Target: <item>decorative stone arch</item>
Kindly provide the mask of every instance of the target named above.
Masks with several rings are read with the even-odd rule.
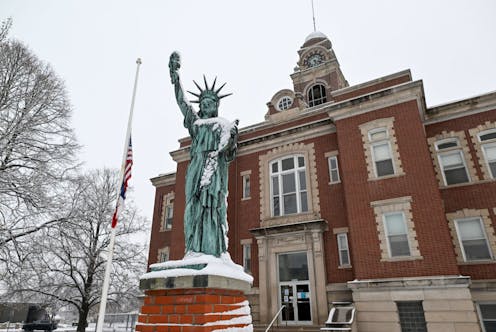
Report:
[[[302,68],[306,67],[304,62],[306,58],[312,55],[317,53],[322,55],[324,59],[324,61],[327,61],[331,59],[332,55],[330,51],[325,47],[321,45],[315,45],[304,52],[302,53],[298,62],[298,66]]]
[[[311,106],[310,105],[310,101],[308,97],[309,92],[313,87],[317,85],[321,85],[324,87],[324,91],[326,95],[326,102],[330,100],[330,95],[329,90],[330,88],[328,82],[323,79],[319,78],[314,78],[314,79],[307,83],[303,90],[303,94],[305,102],[309,107],[313,107],[317,105]]]
[[[287,224],[317,219],[320,219],[320,206],[318,190],[318,186],[316,165],[314,144],[293,143],[295,144],[289,144],[272,149],[265,154],[259,157],[260,191],[260,218],[262,227]],[[306,170],[306,181],[308,185],[308,206],[309,212],[273,217],[270,208],[270,178],[269,165],[271,161],[286,156],[296,155],[299,154],[305,157]]]

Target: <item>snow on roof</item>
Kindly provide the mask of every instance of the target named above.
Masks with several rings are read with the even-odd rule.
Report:
[[[324,38],[328,39],[326,35],[321,32],[317,31],[314,31],[306,37],[305,42],[305,43],[312,39],[320,38]]]

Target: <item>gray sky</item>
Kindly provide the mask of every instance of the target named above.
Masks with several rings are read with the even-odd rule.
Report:
[[[178,49],[182,56],[182,81],[186,89],[195,90],[192,80],[201,81],[204,73],[210,81],[217,75],[219,83],[228,82],[223,92],[234,92],[233,96],[223,99],[219,115],[230,120],[239,118],[241,127],[263,121],[267,103],[276,92],[284,88],[292,88],[290,77],[298,58],[296,52],[313,29],[310,0],[193,1],[189,0],[145,1],[0,0],[0,21],[11,16],[14,21],[10,36],[22,40],[42,59],[50,63],[66,84],[73,106],[73,123],[79,142],[85,146],[80,157],[87,168],[120,167],[137,57],[142,58],[133,127],[134,165],[131,184],[134,188],[134,198],[142,212],[151,219],[155,192],[148,178],[176,170],[169,152],[178,148],[178,139],[187,135],[173,93],[168,71],[168,59],[171,52]],[[428,106],[443,104],[496,90],[496,1],[484,0],[350,1],[314,0],[317,29],[330,38],[344,74],[350,86],[406,69],[411,69],[414,80],[423,79]]]

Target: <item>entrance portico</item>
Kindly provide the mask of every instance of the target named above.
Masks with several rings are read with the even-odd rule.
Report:
[[[255,229],[250,230],[257,240],[259,257],[260,323],[268,323],[284,304],[285,306],[278,321],[292,325],[321,325],[327,319],[328,309],[326,290],[325,260],[324,253],[323,233],[327,228],[327,222],[322,219]]]

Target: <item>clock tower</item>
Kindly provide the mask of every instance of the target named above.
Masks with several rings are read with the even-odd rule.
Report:
[[[306,38],[304,43],[298,52],[299,56],[299,60],[291,77],[293,81],[294,91],[302,96],[308,107],[312,107],[332,100],[331,92],[349,86],[341,71],[339,63],[332,48],[331,41],[322,33],[317,31],[312,33]]]
[[[268,110],[265,119],[273,121],[281,121],[298,115],[301,110],[314,107],[319,105],[333,101],[332,91],[338,90],[347,87],[348,83],[345,79],[342,73],[338,62],[332,47],[331,41],[322,32],[313,32],[306,38],[304,43],[298,51],[299,59],[295,68],[294,73],[290,75],[293,82],[293,89],[284,89],[277,92],[267,104]]]

